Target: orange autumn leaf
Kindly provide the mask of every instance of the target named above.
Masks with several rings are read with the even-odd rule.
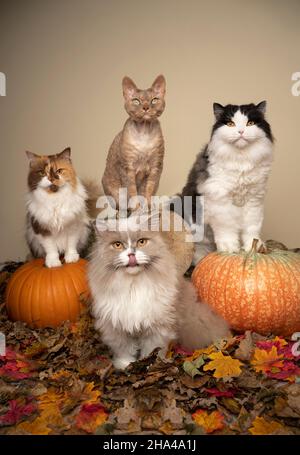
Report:
[[[192,414],[192,417],[196,424],[202,427],[203,427],[207,434],[208,433],[212,433],[217,430],[220,430],[224,428],[224,416],[218,411],[214,411],[210,413],[209,413],[205,410],[200,409],[196,411],[196,412]]]
[[[94,390],[95,384],[94,386],[94,382],[89,382],[91,383],[87,383],[83,391],[82,396],[82,401],[86,404],[90,404],[98,402],[101,394],[102,393],[98,390]]]
[[[266,420],[262,417],[256,417],[252,423],[252,426],[249,430],[251,434],[256,435],[268,435],[273,433],[279,430],[284,430],[284,428],[279,422],[273,421],[268,421]]]
[[[97,403],[89,404],[84,404],[81,408],[80,412],[76,417],[76,426],[81,429],[88,433],[94,433],[97,428],[103,424],[106,420],[108,415],[104,408],[101,404]]]
[[[241,373],[241,367],[243,364],[239,360],[235,359],[228,355],[224,356],[222,352],[217,352],[209,355],[211,361],[203,367],[203,371],[215,370],[213,374],[214,378],[219,378],[228,379],[234,377],[238,377]]]
[[[281,369],[284,365],[282,360],[283,356],[278,354],[276,346],[272,346],[271,350],[267,351],[263,349],[256,348],[254,352],[253,357],[251,361],[251,364],[254,368],[256,372],[265,372],[272,371],[276,368]]]
[[[58,380],[63,378],[67,378],[71,376],[71,372],[67,370],[61,369],[51,375],[50,378],[52,380]]]
[[[36,418],[33,422],[23,422],[19,424],[16,428],[18,430],[34,435],[48,435],[51,431],[51,430],[47,425],[47,423],[44,418],[40,416]]]

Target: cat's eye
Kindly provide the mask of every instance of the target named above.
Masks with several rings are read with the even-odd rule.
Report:
[[[123,248],[123,244],[121,243],[123,242],[117,241],[112,244],[113,248],[115,248],[117,250],[122,250]]]
[[[56,173],[58,174],[62,174],[64,170],[63,168],[59,168],[61,169],[57,169]]]
[[[44,170],[39,170],[38,173],[40,176],[45,176],[46,174]]]
[[[159,100],[160,99],[156,97],[151,100],[151,104],[153,105],[157,104],[157,103]]]
[[[252,126],[256,123],[253,121],[248,121],[247,124],[247,126]]]
[[[137,98],[133,98],[132,101],[133,104],[137,106],[140,105],[140,100]]]
[[[226,125],[229,127],[234,127],[235,125],[236,124],[232,121],[228,121]]]
[[[148,239],[142,238],[138,240],[137,245],[138,247],[142,247],[146,245],[148,243]]]

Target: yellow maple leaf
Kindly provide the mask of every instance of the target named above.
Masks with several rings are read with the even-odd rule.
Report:
[[[207,433],[211,433],[217,430],[223,429],[224,427],[224,416],[218,411],[213,411],[209,413],[205,410],[200,409],[193,413],[192,416],[193,420],[197,423],[196,424],[204,428],[206,432]]]
[[[188,361],[192,361],[196,359],[202,355],[203,354],[208,355],[215,351],[216,349],[217,348],[213,345],[211,345],[206,348],[195,350],[191,356],[186,357],[187,362]]]
[[[272,348],[269,352],[263,349],[256,348],[254,351],[253,357],[251,361],[251,364],[254,368],[256,372],[266,372],[270,371],[275,368],[280,368],[284,365],[282,360],[283,356],[278,354],[276,346],[272,346]]]
[[[239,360],[235,359],[228,355],[224,356],[222,352],[218,352],[208,355],[211,361],[203,367],[203,371],[214,370],[213,377],[227,379],[225,378],[238,377],[241,373],[241,367],[243,364]]]
[[[284,338],[276,336],[275,338],[270,341],[275,342],[279,342],[280,347],[282,347],[288,345],[288,343]]]
[[[252,423],[252,427],[249,430],[251,434],[256,435],[268,435],[273,433],[278,430],[284,430],[284,428],[279,422],[273,421],[268,421],[266,420],[262,417],[256,417]]]
[[[19,424],[16,428],[17,430],[21,430],[24,432],[34,435],[48,435],[51,431],[51,430],[47,425],[47,423],[43,417],[39,416],[34,421],[30,422],[23,422]]]

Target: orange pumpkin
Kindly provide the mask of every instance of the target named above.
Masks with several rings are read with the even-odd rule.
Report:
[[[198,292],[199,299],[209,304],[237,331],[251,330],[263,334],[273,333],[279,335],[289,335],[300,330],[300,255],[289,251],[275,250],[265,254],[257,252],[256,247],[255,241],[251,253],[240,252],[236,254],[220,253],[211,253],[199,262],[192,275],[192,280]]]
[[[60,267],[54,268],[46,268],[43,259],[36,259],[22,265],[13,275],[7,285],[5,299],[8,312],[9,318],[15,321],[19,320],[25,322],[31,327],[39,328],[44,327],[56,327],[65,320],[75,321],[78,317],[83,305],[80,300],[80,294],[88,294],[88,287],[86,275],[86,267],[87,261],[81,259],[76,263],[64,264]]]

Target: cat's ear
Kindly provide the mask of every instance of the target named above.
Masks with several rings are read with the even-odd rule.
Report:
[[[166,81],[164,76],[163,75],[159,75],[155,80],[153,83],[151,88],[152,88],[154,92],[156,92],[159,96],[163,97],[165,95],[166,87]]]
[[[40,158],[40,156],[32,152],[28,151],[25,152],[26,154],[30,164],[34,161]]]
[[[261,102],[256,105],[256,109],[260,111],[263,115],[264,113],[265,115],[266,109],[267,102],[265,101],[263,101]]]
[[[137,90],[137,88],[135,84],[129,77],[125,76],[122,81],[123,95],[125,99],[125,100],[130,99],[132,98],[134,94]]]
[[[224,106],[218,103],[213,103],[213,110],[216,120],[218,120],[222,115],[224,111]]]
[[[69,160],[70,162],[71,158],[71,149],[72,148],[68,147],[64,149],[61,153],[57,154],[57,158],[65,160]]]

